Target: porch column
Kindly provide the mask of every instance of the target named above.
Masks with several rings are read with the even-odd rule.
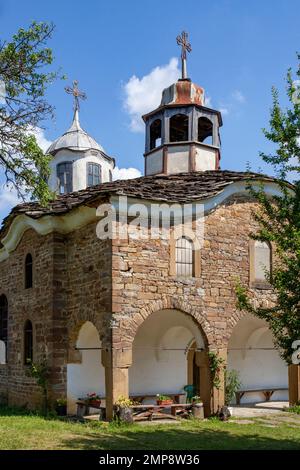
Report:
[[[212,399],[213,403],[212,404],[213,412],[216,413],[224,406],[225,402],[225,368],[227,365],[227,349],[219,349],[219,350],[215,352],[217,353],[218,357],[224,361],[219,373],[220,387],[219,389],[218,389],[214,387],[213,390],[213,395]]]
[[[300,366],[295,364],[292,364],[288,366],[288,376],[289,398],[289,402],[290,406],[295,405],[296,403],[300,401]]]
[[[105,368],[105,378],[106,400],[106,420],[113,420],[113,406],[120,396],[128,398],[129,394],[128,368],[132,365],[132,349],[104,349],[102,352],[102,363]]]
[[[209,364],[209,360],[208,356],[207,351],[196,351],[195,354],[196,355],[195,360],[196,364],[199,368],[200,380],[200,396],[203,401],[204,411],[204,416],[209,417],[212,412],[212,394],[211,377]]]

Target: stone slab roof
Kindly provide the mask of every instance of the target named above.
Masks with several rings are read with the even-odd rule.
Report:
[[[18,215],[24,214],[34,219],[40,218],[46,215],[62,215],[69,212],[73,209],[82,205],[92,205],[94,201],[107,198],[111,195],[122,195],[156,201],[186,203],[190,203],[196,200],[206,199],[216,195],[226,188],[229,185],[241,181],[254,180],[275,181],[274,178],[259,174],[253,173],[215,170],[215,171],[196,172],[182,173],[173,175],[151,176],[146,176],[134,179],[126,180],[120,180],[105,183],[82,190],[58,196],[55,200],[51,201],[47,207],[43,207],[35,202],[31,202],[17,205],[3,221],[0,233],[1,238],[13,219]]]

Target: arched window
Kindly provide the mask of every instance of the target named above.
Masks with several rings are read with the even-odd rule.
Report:
[[[73,191],[73,166],[72,162],[62,162],[64,163],[59,163],[57,166],[57,174],[59,189],[59,194],[65,194]]]
[[[175,247],[176,251],[175,255],[176,267],[176,275],[184,277],[194,277],[194,263],[193,242],[186,237],[182,237],[178,239],[177,238]]]
[[[271,247],[269,243],[255,240],[253,246],[253,258],[251,261],[253,271],[252,278],[253,281],[259,283],[267,283],[268,281],[267,277],[269,272],[271,275]]]
[[[87,187],[89,187],[97,185],[101,183],[101,165],[96,163],[87,163]]]
[[[32,288],[33,284],[33,261],[32,256],[29,252],[26,256],[25,261],[25,289]]]
[[[204,142],[208,144],[212,145],[213,128],[213,124],[208,118],[204,117],[200,117],[198,120],[198,141],[200,142]]]
[[[1,363],[6,363],[7,361],[7,351],[8,329],[8,304],[7,299],[5,295],[1,295],[0,298],[0,341],[2,341],[4,345],[5,350],[4,355],[5,356],[1,358]]]
[[[24,364],[26,365],[33,361],[33,330],[32,323],[29,319],[25,322],[24,331]]]
[[[150,126],[150,150],[155,148],[161,145],[161,127],[162,129],[161,120],[159,119],[155,119]]]
[[[188,139],[188,124],[189,120],[188,116],[181,114],[176,114],[170,118],[170,142],[176,142],[187,141]]]

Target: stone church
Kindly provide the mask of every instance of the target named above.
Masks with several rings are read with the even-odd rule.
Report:
[[[0,239],[0,399],[11,404],[39,407],[41,392],[35,381],[26,374],[29,359],[36,363],[46,358],[50,374],[49,391],[52,399],[66,398],[70,415],[76,412],[76,401],[91,392],[103,397],[108,418],[112,417],[114,402],[121,396],[142,396],[151,403],[157,394],[184,394],[184,385],[191,384],[203,400],[206,416],[224,403],[224,378],[219,389],[212,388],[208,351],[213,351],[221,357],[228,368],[237,370],[245,393],[241,402],[265,401],[267,390],[273,389],[272,400],[288,400],[288,369],[275,350],[269,329],[263,321],[237,310],[235,288],[237,277],[249,288],[253,299],[271,302],[273,295],[265,277],[265,269],[272,270],[272,247],[265,243],[254,242],[248,234],[256,229],[252,214],[255,204],[246,189],[249,177],[254,185],[262,181],[270,195],[278,193],[276,181],[269,177],[221,169],[221,113],[205,105],[204,89],[187,78],[184,47],[182,61],[182,77],[163,91],[160,107],[143,116],[145,127],[145,176],[136,179],[111,181],[115,160],[80,126],[77,81],[74,85],[75,110],[71,127],[49,147],[48,153],[52,156],[49,185],[58,195],[46,208],[32,202],[16,206],[2,223]],[[187,208],[195,228],[195,207],[202,208],[202,230],[178,236],[174,206],[179,210]],[[154,221],[150,213],[154,206],[157,216]],[[169,230],[162,228],[169,221]]]

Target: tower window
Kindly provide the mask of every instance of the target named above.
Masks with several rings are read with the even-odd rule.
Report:
[[[170,142],[176,142],[187,141],[188,139],[188,126],[189,120],[188,116],[181,114],[176,114],[170,118]]]
[[[1,358],[0,363],[6,363],[7,361],[7,351],[8,329],[8,304],[7,299],[5,295],[1,295],[0,298],[0,341],[2,341],[4,345],[3,350],[3,354],[1,354]]]
[[[87,187],[89,187],[97,185],[101,183],[101,165],[100,165],[96,163],[87,163]]]
[[[32,288],[33,284],[33,261],[32,256],[29,252],[26,256],[25,261],[25,289]]]
[[[73,191],[73,166],[71,162],[65,162],[57,165],[57,175],[59,187],[59,193],[61,194],[65,194]]]
[[[271,247],[269,243],[255,240],[254,245],[253,258],[255,258],[250,261],[253,267],[253,274],[252,278],[254,282],[260,283],[264,283],[264,284],[268,283],[268,278],[267,280],[268,273],[271,273]]]
[[[204,117],[200,117],[198,120],[198,141],[212,145],[213,129],[213,124],[208,118]]]
[[[24,331],[24,364],[26,365],[33,361],[33,330],[32,323],[29,319],[25,322]]]
[[[186,237],[182,237],[176,240],[176,246],[176,275],[184,277],[190,277],[194,276],[194,261],[193,242]]]
[[[155,119],[150,126],[150,150],[151,150],[161,145],[161,127],[162,129],[161,120],[159,119]]]

